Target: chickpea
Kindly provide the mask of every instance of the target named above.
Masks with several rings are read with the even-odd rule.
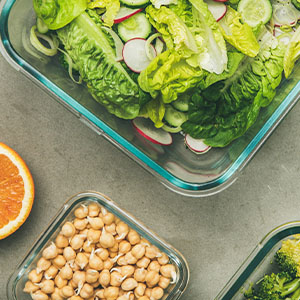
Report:
[[[160,272],[164,277],[171,278],[174,280],[176,279],[176,273],[175,266],[171,264],[167,264],[162,266],[161,265]]]
[[[147,273],[147,270],[143,268],[139,268],[135,270],[134,275],[134,279],[139,282],[145,282]]]
[[[97,217],[99,215],[100,211],[100,206],[96,203],[91,203],[90,205],[89,203],[88,210],[88,216],[91,217]]]
[[[53,261],[52,260],[53,265],[57,267],[59,269],[60,269],[66,264],[66,260],[64,256],[62,255],[57,255]]]
[[[169,258],[166,253],[161,253],[161,256],[157,258],[157,260],[159,263],[159,264],[163,265],[168,264],[169,260]]]
[[[25,286],[23,290],[24,292],[28,293],[32,293],[38,290],[39,290],[39,286],[36,285],[32,282],[31,281],[27,281],[25,284]]]
[[[75,219],[74,219],[73,223],[75,228],[78,230],[84,230],[86,227],[88,223],[88,220],[86,219],[81,219],[77,218]]]
[[[55,258],[58,254],[57,248],[55,244],[53,243],[51,243],[48,247],[43,250],[42,255],[46,260],[49,260]]]
[[[122,290],[126,291],[130,291],[134,289],[138,286],[138,284],[136,280],[132,278],[128,278],[124,280],[121,285]]]
[[[37,269],[36,267],[37,273],[39,273],[43,271],[45,271],[51,266],[51,262],[50,261],[45,259],[44,257],[41,257],[37,263]]]
[[[102,219],[105,225],[109,225],[113,223],[115,218],[115,217],[112,213],[108,212],[107,213],[103,215]]]
[[[79,252],[76,257],[75,259],[75,263],[81,268],[79,269],[84,269],[85,267],[89,262],[89,260],[87,256],[83,253]]]
[[[49,269],[46,270],[44,274],[45,279],[52,279],[56,276],[58,272],[58,268],[53,265],[52,264],[49,268]]]
[[[145,279],[148,287],[154,287],[159,282],[160,276],[158,272],[153,271],[149,271],[148,273],[147,271],[146,277]]]
[[[82,219],[87,217],[88,215],[88,208],[84,205],[82,205],[74,211],[74,214],[76,218]]]
[[[139,298],[143,296],[145,292],[146,286],[144,283],[138,283],[137,287],[134,290],[134,294],[136,298]]]
[[[54,300],[63,300],[65,299],[61,296],[60,291],[61,290],[57,288],[57,287],[53,290],[55,291],[51,294],[51,299]]]
[[[145,254],[146,249],[144,248],[147,248],[143,245],[141,244],[137,244],[132,248],[131,252],[133,256],[137,259],[141,259]]]
[[[121,272],[122,276],[126,276],[129,277],[134,274],[135,270],[135,267],[131,265],[125,265],[127,266],[122,266],[121,268]]]
[[[159,272],[160,270],[161,265],[157,262],[159,261],[151,261],[148,267],[148,271],[154,271]]]
[[[93,229],[98,230],[102,228],[103,228],[104,224],[103,220],[99,217],[89,217],[88,215],[87,219],[89,223]]]
[[[100,243],[103,248],[110,248],[114,246],[115,242],[115,240],[112,234],[107,232],[106,232],[105,228],[103,228],[101,237],[100,238]]]
[[[109,285],[110,281],[111,274],[110,273],[107,269],[105,269],[99,274],[99,278],[98,281],[103,287],[107,287]]]
[[[61,233],[61,234],[68,238],[69,238],[75,235],[76,231],[75,227],[71,222],[67,222],[62,226]]]
[[[102,260],[96,255],[92,252],[89,258],[89,267],[91,268],[99,271],[103,269],[104,268],[104,264]]]
[[[95,291],[95,296],[101,299],[102,299],[106,298],[104,296],[104,289],[99,289]]]
[[[145,296],[148,296],[146,297],[151,298],[152,288],[147,287],[145,290]]]
[[[119,249],[119,243],[117,242],[115,242],[114,246],[107,249],[110,251],[114,253],[117,253]]]
[[[90,241],[86,240],[84,243],[82,248],[83,250],[84,251],[88,253],[91,253],[94,248],[94,246]]]
[[[66,261],[70,261],[75,260],[76,256],[76,252],[75,251],[72,247],[68,246],[69,247],[64,248],[63,253],[64,258],[65,256]]]
[[[86,279],[86,273],[83,271],[75,271],[73,275],[73,276],[72,280],[73,282],[76,286],[83,285],[85,283]]]
[[[122,257],[118,257],[117,262],[118,265],[123,266],[127,265],[128,264],[125,258],[125,256],[120,256]]]
[[[81,235],[75,234],[77,235],[74,235],[70,241],[70,245],[74,250],[78,250],[78,249],[82,248],[84,241],[84,239],[82,235]]]
[[[48,295],[43,292],[40,290],[37,291],[31,294],[32,299],[35,300],[47,300],[49,299]]]
[[[107,249],[101,248],[97,248],[99,249],[95,250],[95,252],[99,258],[100,258],[104,261],[108,259],[109,255],[109,251]]]
[[[121,273],[116,271],[114,271],[111,273],[110,280],[110,285],[113,286],[117,286],[117,287],[121,286],[121,284],[124,278],[123,278]]]
[[[80,291],[80,296],[85,299],[89,298],[93,296],[94,289],[90,284],[86,283],[85,283]]]
[[[125,260],[127,263],[128,264],[136,264],[137,260],[137,258],[133,256],[131,251],[125,254]]]
[[[139,300],[149,300],[151,299],[147,296],[143,296],[139,298],[137,299]]]
[[[41,291],[47,294],[50,294],[54,292],[54,281],[52,280],[44,280],[41,284],[40,283]]]
[[[61,268],[60,273],[61,278],[68,280],[72,279],[73,275],[73,271],[69,264],[66,264],[65,266]]]
[[[97,282],[98,282],[99,276],[99,272],[96,270],[92,269],[88,269],[86,272],[86,282],[90,284]]]
[[[68,286],[70,286],[74,289],[75,289],[79,286],[78,285],[74,283],[73,279],[72,279],[68,281]]]
[[[161,299],[163,297],[164,293],[163,289],[160,287],[154,287],[151,292],[151,298],[157,299]]]
[[[148,247],[146,247],[146,249],[145,256],[149,258],[149,259],[153,259],[157,257],[160,254],[158,248],[152,245]]]
[[[101,232],[100,230],[96,230],[91,228],[91,229],[88,230],[87,235],[87,240],[93,243],[97,243],[100,240]]]
[[[127,240],[129,241],[131,245],[135,245],[139,243],[140,243],[141,239],[139,235],[135,230],[131,229],[130,229],[127,236]]]
[[[121,222],[118,223],[116,227],[116,231],[118,235],[117,240],[123,240],[127,235],[129,231],[129,228],[127,224],[121,221]]]
[[[28,279],[33,283],[38,283],[42,280],[43,276],[43,272],[38,273],[36,269],[33,269],[28,275]]]
[[[114,262],[110,259],[108,259],[104,261],[103,264],[103,268],[106,269],[110,270],[113,266]]]
[[[105,288],[104,293],[104,297],[107,299],[113,300],[117,299],[117,298],[119,294],[119,289],[118,287],[114,287],[110,286],[111,287]]]
[[[109,255],[111,259],[113,259],[117,257],[117,252],[110,252]]]
[[[158,281],[158,286],[164,289],[165,289],[169,286],[170,282],[170,279],[166,277],[162,276],[161,275],[159,282]]]
[[[130,251],[132,246],[131,245],[128,241],[124,240],[122,240],[119,244],[119,251],[120,253],[124,253],[124,254]]]
[[[68,238],[61,234],[58,234],[58,235],[55,240],[55,243],[58,248],[64,248],[68,246],[69,244]]]
[[[65,286],[60,290],[61,296],[65,297],[63,298],[68,298],[74,295],[74,293],[75,293],[73,288],[69,286]]]
[[[150,262],[150,259],[144,256],[144,257],[137,261],[136,265],[138,266],[136,267],[143,268],[147,268]]]
[[[56,286],[60,289],[65,286],[66,286],[68,282],[65,278],[64,280],[59,274],[57,275],[56,276],[54,280]]]
[[[83,298],[78,295],[77,295],[70,297],[69,300],[83,300]]]

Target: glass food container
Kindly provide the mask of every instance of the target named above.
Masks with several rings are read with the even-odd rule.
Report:
[[[42,251],[51,244],[60,231],[63,224],[67,221],[74,219],[74,212],[76,208],[93,203],[97,203],[116,216],[122,221],[128,224],[129,228],[133,229],[139,234],[162,252],[167,254],[170,260],[170,263],[174,265],[176,270],[176,277],[175,282],[171,284],[165,289],[165,293],[162,300],[174,300],[179,299],[182,294],[185,290],[189,280],[189,269],[185,258],[175,249],[142,224],[130,214],[122,209],[114,202],[106,196],[96,192],[87,191],[75,195],[65,202],[65,203],[51,222],[47,229],[41,234],[32,248],[27,254],[21,263],[17,267],[10,277],[7,286],[7,300],[28,300],[32,299],[30,294],[23,292],[24,286],[28,278],[28,273],[36,267],[37,262],[41,257]]]
[[[248,290],[251,285],[257,282],[266,274],[280,271],[274,262],[274,257],[276,252],[281,246],[282,241],[293,237],[293,235],[300,233],[300,221],[293,221],[279,226],[267,234],[255,248],[252,252],[218,295],[214,300],[245,300],[243,293],[244,291]]]
[[[183,136],[179,133],[173,135],[173,143],[168,146],[155,145],[141,136],[133,127],[131,121],[119,119],[110,114],[90,96],[85,87],[74,83],[55,57],[51,59],[40,54],[29,44],[29,30],[35,22],[35,15],[32,5],[32,0],[2,0],[0,4],[0,50],[2,54],[13,67],[31,79],[77,116],[81,121],[111,142],[155,176],[163,184],[173,191],[184,195],[198,197],[211,195],[220,192],[229,186],[236,180],[240,173],[278,124],[298,100],[300,86],[298,82],[300,78],[300,72],[299,63],[295,68],[293,74],[289,80],[284,80],[278,88],[277,96],[268,107],[262,110],[257,121],[245,135],[235,141],[225,148],[215,148],[202,155],[195,154],[186,148]]]

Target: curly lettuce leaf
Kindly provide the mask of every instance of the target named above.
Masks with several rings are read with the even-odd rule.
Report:
[[[182,126],[183,130],[195,138],[199,138],[204,139],[206,144],[215,147],[223,147],[229,144],[230,142],[244,134],[248,129],[256,120],[261,108],[266,106],[271,102],[275,95],[275,88],[280,84],[282,76],[284,55],[286,47],[275,38],[267,31],[262,39],[261,49],[258,55],[254,58],[246,57],[242,62],[233,76],[223,81],[220,81],[210,86],[202,92],[195,93],[191,99],[189,107],[188,120]]]
[[[33,0],[33,6],[37,16],[45,23],[50,30],[56,30],[63,27],[68,24],[79,15],[86,10],[87,6],[86,0]]]
[[[218,22],[225,40],[247,56],[254,57],[258,54],[259,50],[259,45],[251,27],[247,24],[241,22],[241,14],[232,8],[228,6],[227,11],[224,17]]]
[[[118,0],[93,0],[95,1],[90,1],[88,4],[88,8],[92,9],[97,8],[101,8],[105,9],[105,12],[103,16],[103,20],[105,25],[111,27],[113,26],[114,22],[115,19],[119,11],[120,7],[120,1]]]
[[[91,18],[84,12],[69,24],[63,28],[57,31],[58,37],[64,46],[65,50],[76,64],[79,72],[89,91],[96,101],[100,103],[111,113],[120,118],[129,119],[135,118],[139,115],[140,109],[146,102],[150,100],[150,96],[142,91],[137,84],[129,75],[120,63],[115,60],[115,55],[114,50],[111,46],[106,36]]]

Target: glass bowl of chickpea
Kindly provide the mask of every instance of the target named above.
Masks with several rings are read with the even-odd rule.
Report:
[[[186,260],[177,250],[155,234],[129,213],[120,208],[116,203],[103,194],[96,192],[87,191],[75,195],[68,200],[59,211],[48,227],[40,236],[37,241],[10,277],[7,287],[7,300],[86,300],[174,300],[179,298],[185,290],[189,280],[189,270]]]

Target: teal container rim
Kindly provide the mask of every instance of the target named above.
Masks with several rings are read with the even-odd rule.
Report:
[[[23,72],[34,81],[40,84],[74,110],[86,118],[106,134],[119,145],[145,166],[149,167],[148,171],[154,172],[161,177],[162,183],[175,192],[188,196],[197,197],[213,195],[223,190],[233,183],[237,176],[237,172],[242,170],[271,133],[298,100],[300,89],[300,80],[294,87],[287,97],[281,103],[263,126],[230,167],[219,177],[210,181],[203,183],[191,183],[178,178],[162,167],[116,132],[75,100],[34,68],[18,55],[10,43],[8,31],[8,20],[11,9],[16,0],[2,0],[0,3],[0,51],[9,63],[16,69]]]
[[[245,284],[248,278],[251,274],[254,271],[276,244],[285,238],[300,233],[300,221],[296,220],[296,221],[287,222],[275,228],[268,233],[253,250],[237,271],[228,282],[215,299],[216,300],[230,300],[238,293],[242,293]]]

